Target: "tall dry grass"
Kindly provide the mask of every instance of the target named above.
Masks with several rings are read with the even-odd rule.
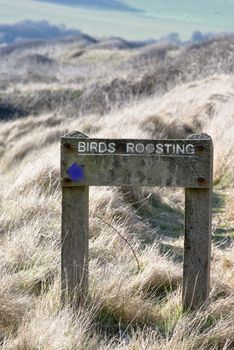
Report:
[[[68,117],[60,113],[35,116],[0,123],[0,344],[1,350],[63,349],[106,350],[179,349],[234,349],[234,247],[232,241],[233,234],[234,136],[233,110],[234,104],[234,77],[225,74],[213,76],[178,86],[161,96],[155,95],[137,100],[101,116],[94,113],[86,113],[79,117]],[[62,309],[59,302],[60,278],[60,237],[61,197],[59,181],[59,137],[74,128],[92,137],[175,138],[185,137],[194,132],[207,132],[213,137],[215,151],[215,173],[213,226],[211,296],[204,306],[196,312],[183,315],[181,307],[181,291],[183,248],[183,191],[179,189],[174,190],[154,188],[91,188],[90,199],[90,287],[85,310],[72,310],[69,305]],[[139,270],[133,255],[124,241],[114,231],[119,231],[133,246],[139,262]],[[99,220],[98,216],[112,225],[114,229]]]

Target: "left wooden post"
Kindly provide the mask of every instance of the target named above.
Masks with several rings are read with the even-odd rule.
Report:
[[[77,306],[83,305],[86,299],[88,290],[88,263],[89,221],[89,186],[67,186],[62,183],[62,211],[61,254],[61,300],[63,304],[68,303]]]

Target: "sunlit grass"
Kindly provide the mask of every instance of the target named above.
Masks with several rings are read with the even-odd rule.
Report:
[[[62,105],[65,109],[57,109],[55,114],[42,112],[24,118],[0,122],[0,346],[1,350],[30,350],[34,349],[51,350],[98,350],[159,350],[232,349],[234,340],[233,326],[234,304],[233,203],[234,167],[233,150],[234,146],[233,111],[234,80],[231,74],[204,74],[205,78],[200,76],[189,83],[176,82],[163,93],[149,96],[132,97],[119,94],[117,89],[118,106],[111,106],[108,113],[89,112],[90,98],[85,95],[90,88],[103,92],[100,99],[92,100],[93,106],[102,104],[104,98],[110,105],[114,86],[108,85],[100,72],[101,63],[107,56],[113,58],[112,53],[94,51],[87,53],[87,70],[79,70],[79,61],[71,71],[86,74],[85,81],[73,82],[70,100],[64,98]],[[201,309],[193,313],[183,313],[181,299],[184,213],[184,189],[154,188],[90,187],[90,255],[89,268],[90,288],[86,298],[85,309],[73,310],[68,304],[62,309],[60,303],[60,238],[61,220],[60,161],[59,137],[72,130],[79,130],[91,137],[114,138],[161,138],[186,137],[193,132],[207,132],[212,136],[214,144],[214,176],[211,281],[211,295]],[[36,99],[40,90],[58,92],[65,97],[69,83],[63,70],[56,76],[60,79],[49,84],[33,82],[23,85],[25,98],[30,94]],[[69,111],[71,101],[81,101],[88,103],[82,114]],[[72,53],[70,48],[52,47],[50,55],[68,57]],[[115,65],[108,78],[115,81],[118,87],[122,67]],[[133,73],[140,82],[142,76],[138,69],[132,69],[121,84],[132,83]],[[132,246],[137,257],[138,263],[130,248],[117,232],[121,234]],[[15,89],[13,81],[6,92],[11,96]],[[213,67],[220,64],[220,57],[214,56]],[[89,70],[97,54],[99,63]],[[129,65],[133,64],[128,53],[126,59]],[[156,68],[154,60],[148,70]],[[198,57],[196,65],[198,73]]]

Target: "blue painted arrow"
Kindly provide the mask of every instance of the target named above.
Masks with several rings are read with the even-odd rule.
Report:
[[[72,181],[76,182],[81,181],[83,181],[85,177],[84,170],[84,168],[76,163],[73,163],[66,171],[69,176],[70,177]]]

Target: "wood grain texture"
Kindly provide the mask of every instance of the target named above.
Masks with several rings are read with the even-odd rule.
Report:
[[[211,221],[211,200],[213,177],[213,147],[211,138],[205,134],[194,135],[188,140],[129,140],[89,139],[84,135],[76,131],[66,136],[61,139],[61,181],[63,194],[62,203],[62,297],[71,300],[80,305],[84,302],[88,287],[88,186],[158,186],[185,187],[185,232],[183,286],[183,310],[198,308],[207,298],[209,294],[210,273]],[[78,143],[82,139],[84,143],[93,142],[115,143],[115,150],[112,155],[107,151],[101,154],[95,148],[88,149],[87,154],[78,153]],[[194,153],[181,155],[173,152],[173,147],[167,149],[167,144],[184,146],[193,144]],[[141,143],[140,152],[127,153],[126,142],[130,142],[135,147],[136,143]],[[163,144],[163,153],[147,152],[146,147],[151,142],[150,151],[158,143]]]
[[[200,134],[196,135],[192,135],[190,139],[198,139],[200,138],[210,140],[211,144],[209,156],[209,172],[211,180],[209,188],[205,189],[185,188],[185,227],[184,250],[183,283],[183,293],[182,291],[183,308],[185,311],[199,308],[206,300],[209,296],[210,284],[210,271],[211,249],[211,236],[212,214],[212,207],[211,202],[213,182],[213,147],[211,138],[205,134]]]
[[[211,182],[210,171],[210,151],[212,147],[212,140],[158,140],[159,143],[194,144],[195,155],[182,155],[164,154],[160,155],[156,154],[126,154],[124,151],[124,143],[129,142],[135,143],[140,141],[143,144],[147,142],[157,142],[156,140],[116,140],[90,139],[90,142],[115,142],[117,153],[113,154],[78,154],[77,145],[78,139],[66,137],[62,139],[61,152],[61,169],[62,185],[67,187],[74,186],[167,186],[178,187],[201,188],[208,188]],[[83,167],[85,176],[84,180],[75,182],[68,176],[67,171],[72,164],[75,163]]]
[[[211,248],[211,189],[185,189],[185,228],[184,251],[183,283],[183,306],[184,310],[195,309],[199,307],[207,298],[209,294],[210,282],[210,270]]]
[[[89,192],[88,187],[74,187],[70,188],[64,187],[62,189],[62,240],[61,267],[62,299],[77,304],[83,304],[88,290],[88,241],[89,237],[88,226],[88,214]]]

